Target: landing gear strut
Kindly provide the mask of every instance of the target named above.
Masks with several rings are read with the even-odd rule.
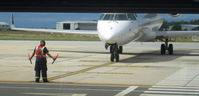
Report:
[[[114,62],[114,60],[117,62],[119,62],[119,53],[122,52],[122,49],[119,48],[122,48],[117,46],[119,45],[115,44],[111,44],[113,45],[110,45],[110,54],[111,52],[110,61],[113,62]]]
[[[171,55],[173,54],[173,44],[169,44],[168,46],[168,39],[166,39],[165,42],[165,44],[161,44],[161,53],[162,55],[166,54],[167,49],[170,56]]]
[[[111,53],[110,60],[112,62],[114,62],[114,60],[117,62],[119,62],[119,54],[122,54],[123,50],[123,46],[118,46],[117,43],[113,44],[109,44],[107,43],[106,42],[105,47],[107,50],[110,45],[110,55]]]

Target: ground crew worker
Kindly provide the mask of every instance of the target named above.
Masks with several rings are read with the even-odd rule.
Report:
[[[36,56],[35,69],[34,67],[35,71],[35,82],[40,82],[40,74],[42,71],[42,76],[43,82],[48,82],[47,77],[47,65],[46,54],[54,60],[56,59],[50,55],[48,50],[45,46],[45,44],[46,44],[44,40],[41,40],[40,43],[40,45],[34,49],[34,50],[30,59],[31,60],[34,56],[35,54]]]

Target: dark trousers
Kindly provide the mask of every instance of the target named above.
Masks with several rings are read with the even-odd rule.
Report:
[[[41,70],[36,70],[35,73],[35,77],[36,79],[40,79],[40,75],[42,72],[42,76],[43,80],[46,79],[47,79],[47,71],[43,70],[39,71]]]
[[[42,74],[42,77],[44,82],[47,81],[47,64],[46,66],[47,62],[46,58],[36,58],[35,67],[35,77],[36,81],[39,81],[40,77],[40,74]]]

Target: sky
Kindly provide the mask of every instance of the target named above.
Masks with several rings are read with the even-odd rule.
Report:
[[[13,12],[15,25],[16,27],[31,28],[55,28],[56,26],[56,22],[67,21],[83,21],[98,20],[100,18],[101,14],[102,13],[41,13],[23,12],[15,12],[14,14]],[[165,20],[170,21],[187,21],[199,19],[199,14],[183,14],[178,18],[174,18],[170,16],[167,14],[163,14]],[[13,13],[7,12],[0,12],[0,22],[5,22],[9,24],[11,23],[11,14]],[[141,15],[143,14],[138,14],[138,16]]]

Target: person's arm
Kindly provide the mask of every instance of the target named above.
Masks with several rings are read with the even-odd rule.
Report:
[[[46,47],[45,48],[44,50],[47,55],[54,60],[55,58],[51,55]]]
[[[51,55],[48,51],[47,55],[54,60],[55,58],[52,56]]]
[[[36,49],[36,46],[35,48],[30,59],[30,60],[34,57]]]

